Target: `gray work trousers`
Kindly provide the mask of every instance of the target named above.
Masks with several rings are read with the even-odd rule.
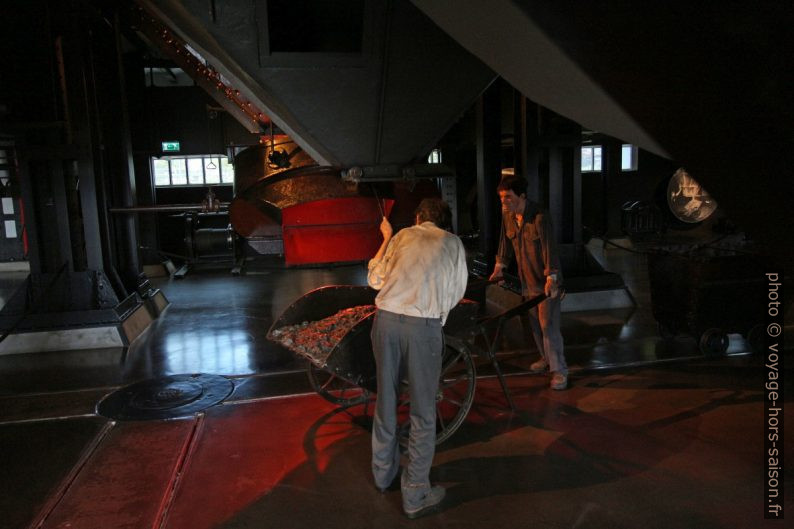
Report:
[[[555,298],[547,299],[527,312],[527,319],[537,347],[542,357],[548,362],[550,371],[565,374],[569,373],[564,354],[563,341],[560,329],[561,317],[561,300],[559,296]]]
[[[429,474],[435,450],[436,432],[436,394],[438,389],[443,349],[443,329],[439,319],[413,317],[377,310],[372,329],[371,336],[377,371],[377,382],[378,388],[372,435],[372,468],[376,486],[384,488],[389,486],[399,471],[400,465],[399,440],[397,434],[397,407],[400,390],[401,378],[407,377],[409,387],[410,409],[410,430],[408,450],[408,464],[402,475],[403,493],[409,486],[411,495],[429,487]]]

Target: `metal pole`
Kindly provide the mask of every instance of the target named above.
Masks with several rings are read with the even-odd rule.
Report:
[[[208,211],[204,205],[184,204],[157,204],[159,205],[136,206],[116,207],[108,208],[109,213],[128,213],[151,212],[205,212],[209,213],[217,211]],[[218,211],[224,211],[228,209],[230,202],[217,202]]]

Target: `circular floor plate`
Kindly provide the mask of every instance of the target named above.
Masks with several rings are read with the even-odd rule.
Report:
[[[122,388],[107,396],[97,405],[97,410],[100,415],[117,420],[152,420],[182,417],[191,415],[221,402],[232,392],[234,386],[232,381],[219,375],[195,374],[175,375],[142,381]]]

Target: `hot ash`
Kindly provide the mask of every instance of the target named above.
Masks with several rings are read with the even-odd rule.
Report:
[[[288,349],[307,358],[320,368],[324,367],[331,352],[356,324],[376,311],[375,305],[362,305],[341,310],[335,314],[320,320],[311,322],[305,321],[299,324],[285,326],[274,330],[267,337]]]

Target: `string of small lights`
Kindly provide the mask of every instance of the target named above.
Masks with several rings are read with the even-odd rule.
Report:
[[[172,30],[152,15],[146,13],[142,7],[137,6],[140,23],[140,30],[150,36],[156,37],[156,42],[164,53],[171,57],[187,74],[197,82],[202,81],[211,85],[224,94],[226,98],[241,110],[254,123],[258,125],[263,129],[271,123],[268,117],[259,109],[241,95],[240,91],[229,84],[227,80]],[[264,142],[262,137],[259,142]]]

